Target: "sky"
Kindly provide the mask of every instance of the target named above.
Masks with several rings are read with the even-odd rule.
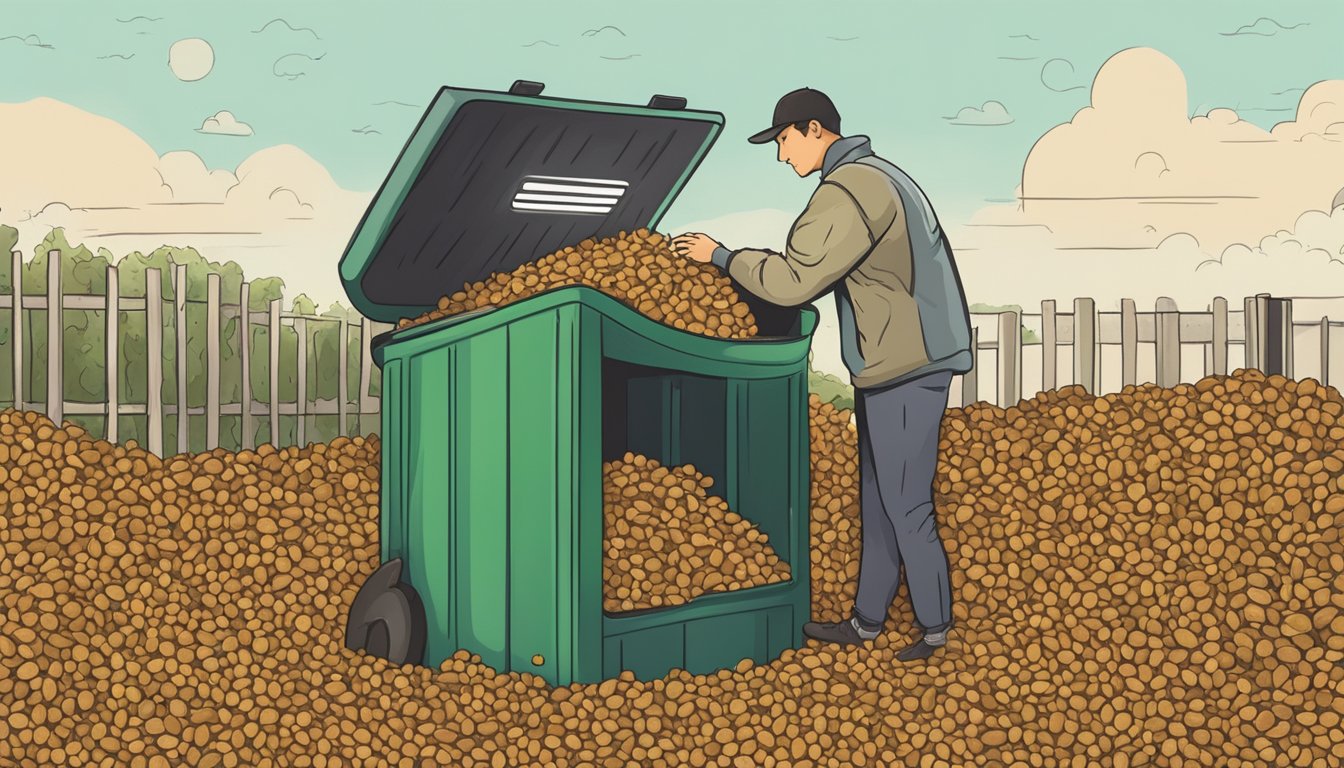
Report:
[[[653,93],[686,97],[690,108],[720,112],[726,128],[661,223],[663,231],[703,230],[732,247],[783,248],[792,222],[816,187],[745,138],[768,124],[777,97],[803,85],[827,92],[842,113],[842,133],[869,135],[875,151],[903,168],[925,190],[951,238],[970,301],[1027,307],[1089,295],[1105,311],[1132,297],[1144,308],[1167,296],[1184,309],[1206,309],[1215,295],[1238,307],[1245,294],[1344,296],[1344,98],[1344,1],[1004,2],[627,2],[97,2],[6,0],[0,9],[0,222],[20,227],[22,248],[31,249],[56,225],[77,241],[122,254],[166,244],[197,247],[209,260],[237,260],[248,276],[277,276],[323,303],[344,298],[335,266],[354,228],[437,90],[444,86],[504,91],[517,79],[545,82],[547,96],[644,105]],[[841,373],[832,304],[823,298],[818,350],[821,367]]]
[[[965,219],[987,200],[1012,198],[1026,151],[1043,132],[1087,104],[1090,79],[1107,57],[1126,47],[1154,46],[1181,64],[1189,83],[1192,110],[1237,106],[1244,119],[1268,128],[1294,107],[1296,93],[1278,93],[1344,72],[1337,45],[1344,28],[1344,2],[829,2],[709,2],[680,0],[675,4],[627,2],[242,2],[214,3],[8,1],[0,6],[0,29],[7,35],[37,35],[45,49],[10,39],[0,44],[0,101],[17,102],[44,95],[116,120],[142,136],[157,152],[192,149],[211,167],[233,168],[254,151],[275,144],[295,144],[326,167],[340,186],[353,190],[375,190],[435,91],[442,85],[504,90],[516,79],[545,81],[547,95],[642,103],[655,92],[685,96],[691,107],[724,113],[726,129],[673,208],[668,220],[703,220],[742,207],[799,210],[813,187],[775,162],[771,148],[748,145],[744,138],[767,123],[777,97],[804,85],[828,92],[842,113],[844,132],[870,134],[877,150],[917,178],[944,219]],[[215,51],[215,68],[202,81],[182,82],[164,65],[171,42],[202,37]],[[947,118],[989,101],[1002,103],[1013,123],[1003,126],[959,125]],[[225,109],[254,129],[247,137],[200,134],[203,119]],[[1229,34],[1268,16],[1293,29]]]

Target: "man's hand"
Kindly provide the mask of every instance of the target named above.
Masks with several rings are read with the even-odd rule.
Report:
[[[716,248],[721,247],[721,244],[702,233],[684,233],[672,239],[672,248],[678,255],[700,263],[709,263]]]

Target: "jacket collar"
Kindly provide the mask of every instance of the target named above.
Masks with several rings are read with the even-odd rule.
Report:
[[[822,178],[826,177],[838,166],[873,154],[869,137],[860,135],[838,139],[830,146],[825,154],[821,171]]]

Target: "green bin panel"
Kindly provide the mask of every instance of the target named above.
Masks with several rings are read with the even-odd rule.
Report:
[[[406,509],[409,513],[404,546],[407,555],[403,578],[416,589],[424,605],[428,629],[426,653],[429,658],[446,658],[456,649],[452,619],[454,591],[443,586],[453,584],[450,571],[452,546],[449,528],[453,518],[451,476],[453,448],[450,398],[418,403],[418,418],[405,425],[408,436]],[[410,358],[408,376],[411,392],[432,393],[443,382],[451,381],[453,347],[446,347]]]
[[[627,425],[625,437],[625,450],[655,459],[665,464],[669,461],[668,447],[671,437],[668,421],[669,401],[669,381],[664,377],[639,373],[628,379],[619,373],[607,376],[612,386],[625,388],[625,413],[611,413],[610,417],[623,419]]]
[[[507,430],[509,388],[500,384],[508,380],[509,333],[505,327],[463,339],[455,345],[457,352],[455,383],[457,461],[456,538],[456,584],[444,584],[443,589],[456,589],[460,598],[457,613],[459,643],[479,654],[483,662],[499,670],[507,669],[509,588],[508,577],[508,470],[509,450]],[[449,398],[450,393],[439,388],[419,395],[424,402]]]
[[[506,380],[509,401],[508,438],[509,498],[509,657],[512,671],[530,671],[548,677],[554,677],[558,626],[556,591],[570,586],[557,570],[556,548],[559,539],[556,478],[568,461],[561,460],[557,444],[557,330],[554,312],[523,319],[508,328],[509,374]],[[535,654],[544,658],[540,667],[531,662]]]
[[[406,531],[404,493],[406,488],[405,453],[401,443],[405,436],[405,392],[407,384],[402,375],[403,365],[401,360],[389,360],[383,368],[382,421],[382,455],[380,477],[381,506],[380,513],[380,543],[381,557],[384,562],[406,556],[402,543]]]
[[[647,629],[608,639],[607,644],[616,643],[618,648],[617,657],[618,666],[604,670],[604,677],[615,677],[623,670],[631,670],[637,679],[646,681],[664,677],[671,668],[684,667],[684,630],[681,624],[671,624]]]
[[[792,537],[790,529],[792,505],[790,497],[792,492],[790,429],[789,378],[744,382],[745,396],[739,402],[739,433],[737,505],[732,510],[754,524],[768,537],[770,545],[785,562],[790,562]]]
[[[728,606],[715,615],[683,621],[675,621],[606,637],[603,644],[603,678],[615,677],[623,670],[631,670],[639,680],[649,680],[663,677],[674,668],[682,668],[693,674],[705,674],[736,665],[745,657],[762,664],[775,659],[786,648],[795,647],[800,640],[791,629],[795,611],[791,605],[768,605],[757,597],[749,601],[758,607],[744,607],[734,610]]]
[[[768,651],[769,656],[773,658],[787,649],[801,644],[801,624],[807,620],[806,616],[795,618],[792,606],[785,606],[771,609],[766,612],[767,617]]]
[[[568,366],[572,374],[561,376],[560,381],[570,383],[575,410],[569,416],[569,431],[561,436],[571,446],[569,471],[573,488],[565,498],[570,498],[570,521],[560,530],[570,532],[562,559],[570,579],[569,595],[562,593],[560,600],[571,600],[571,608],[561,612],[562,621],[568,621],[561,643],[566,644],[565,663],[572,666],[568,673],[562,668],[559,685],[574,681],[593,681],[601,679],[604,661],[602,598],[603,594],[603,481],[602,477],[605,391],[602,376],[601,315],[589,307],[571,306],[561,311],[560,329],[562,372]]]
[[[769,655],[767,614],[761,610],[749,613],[732,614],[686,622],[685,626],[685,668],[693,674],[703,674],[738,663],[742,658],[750,658],[763,663]]]
[[[617,676],[623,668],[621,655],[622,645],[621,636],[605,638],[602,645],[602,669],[591,679],[578,678],[579,682],[595,682],[601,679]]]
[[[725,480],[726,386],[724,380],[693,376],[680,377],[680,464],[692,463],[697,470],[713,479],[713,483],[708,490],[710,494],[723,496]]]

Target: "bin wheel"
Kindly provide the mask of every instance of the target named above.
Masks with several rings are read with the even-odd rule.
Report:
[[[368,578],[357,594],[349,611],[346,635],[346,646],[352,650],[363,651],[396,664],[418,664],[422,663],[427,634],[427,625],[422,602],[414,588],[400,580],[403,564],[401,559],[393,559],[382,566]]]

